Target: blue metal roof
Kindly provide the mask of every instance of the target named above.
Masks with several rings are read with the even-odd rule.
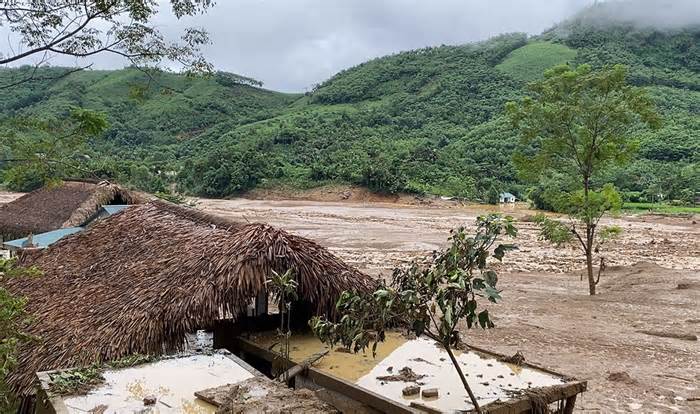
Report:
[[[84,227],[68,227],[44,233],[37,234],[32,236],[34,246],[40,248],[45,248],[66,236],[72,234],[82,231]],[[27,237],[10,241],[4,243],[5,247],[20,249],[26,247],[22,245],[27,241]]]
[[[125,208],[129,207],[129,205],[103,205],[102,208],[110,215],[112,215],[124,209]]]

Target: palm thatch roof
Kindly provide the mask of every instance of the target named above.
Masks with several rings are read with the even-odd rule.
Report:
[[[42,233],[57,229],[82,225],[97,213],[101,206],[107,204],[138,204],[148,201],[144,195],[105,181],[99,182],[77,181],[64,181],[58,184],[47,186],[26,194],[11,202],[0,207],[0,236],[5,240],[24,237],[30,234]]]
[[[12,279],[4,282],[11,293],[28,297],[28,310],[33,317],[28,332],[41,337],[41,341],[20,348],[17,369],[9,375],[8,382],[19,395],[33,394],[32,376],[35,372],[69,367],[116,359],[135,353],[156,354],[177,350],[182,347],[186,333],[208,326],[222,314],[241,315],[251,298],[264,291],[266,280],[273,270],[281,273],[291,268],[295,271],[300,299],[311,302],[317,314],[329,314],[343,290],[368,291],[375,286],[374,280],[346,264],[315,242],[263,224],[238,223],[161,201],[131,207],[96,223],[83,232],[68,236],[43,251],[27,251],[20,259],[20,265],[36,265],[45,274],[37,278]]]

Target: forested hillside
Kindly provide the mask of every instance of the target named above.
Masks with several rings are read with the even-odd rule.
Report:
[[[504,103],[524,95],[527,82],[538,79],[547,68],[562,63],[601,65],[620,63],[629,66],[629,82],[647,88],[665,119],[661,130],[653,132],[640,131],[639,158],[623,169],[607,172],[600,180],[613,181],[629,200],[661,194],[666,198],[691,200],[700,185],[700,28],[690,27],[663,31],[620,23],[598,24],[585,13],[538,36],[528,38],[525,34],[506,34],[482,43],[421,49],[376,59],[338,73],[306,95],[281,94],[251,86],[249,80],[221,73],[208,79],[192,79],[164,73],[152,79],[135,70],[78,72],[60,80],[35,82],[0,92],[1,116],[62,116],[71,105],[106,111],[110,125],[105,135],[91,144],[95,167],[100,173],[153,191],[175,181],[180,191],[209,196],[229,196],[260,185],[286,185],[308,187],[327,182],[345,182],[363,185],[380,192],[401,191],[484,199],[492,192],[508,190],[524,197],[526,189],[518,179],[510,160],[517,138],[503,115]],[[550,181],[533,190],[535,195],[559,183]],[[0,77],[17,76],[17,70],[4,70]]]

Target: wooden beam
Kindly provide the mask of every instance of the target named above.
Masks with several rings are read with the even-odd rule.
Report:
[[[516,414],[531,413],[533,408],[532,402],[527,395],[517,397],[504,401],[498,401],[487,404],[481,408],[484,414]],[[551,403],[562,400],[567,400],[586,390],[587,382],[571,382],[563,384],[540,388],[551,397],[547,403]]]
[[[306,359],[300,364],[294,366],[285,371],[276,378],[280,381],[289,383],[289,381],[306,370],[314,363],[329,353],[328,349],[324,351],[314,354],[310,357]]]

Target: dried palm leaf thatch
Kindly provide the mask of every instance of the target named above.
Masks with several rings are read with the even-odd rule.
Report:
[[[7,240],[67,227],[81,226],[97,213],[101,206],[107,204],[138,204],[148,201],[147,196],[105,181],[99,182],[77,181],[64,181],[57,184],[44,187],[29,193],[7,204],[0,207],[0,235],[3,239]]]
[[[375,287],[374,280],[346,264],[315,242],[266,225],[237,223],[160,201],[153,201],[147,204],[132,207],[94,224],[84,232],[68,236],[41,252],[21,256],[20,265],[35,265],[45,273],[42,277],[9,280],[4,283],[11,292],[28,297],[28,310],[34,318],[28,330],[42,340],[19,349],[18,368],[9,375],[8,383],[20,395],[32,395],[32,375],[38,371],[78,366],[121,358],[134,353],[157,354],[177,350],[182,346],[187,332],[206,327],[223,314],[240,315],[250,300],[265,289],[265,281],[272,271],[282,272],[293,268],[299,285],[299,298],[314,304],[317,314],[331,314],[339,295],[345,290],[369,291]]]

